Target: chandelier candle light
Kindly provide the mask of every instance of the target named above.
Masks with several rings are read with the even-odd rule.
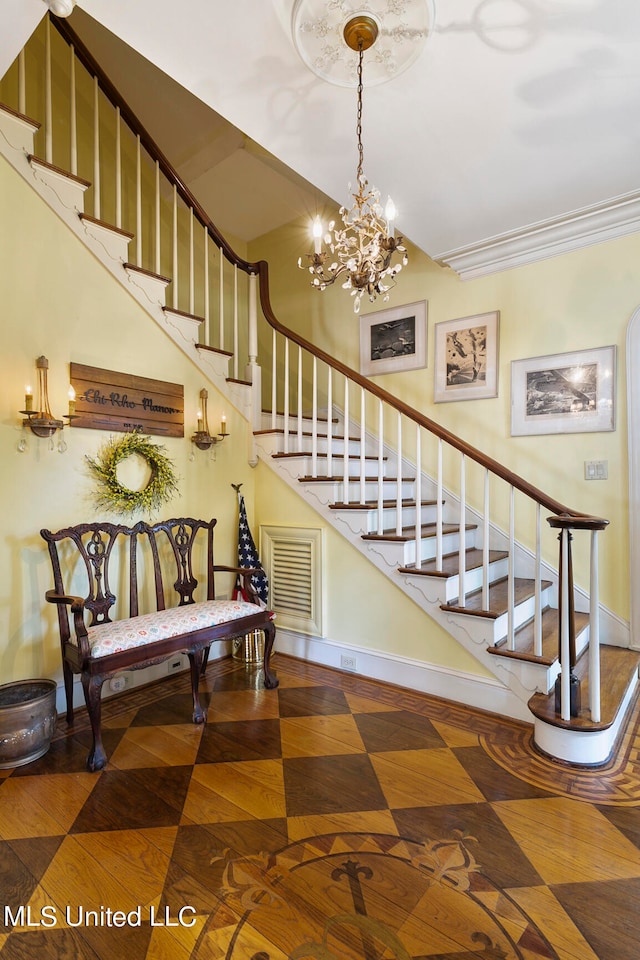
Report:
[[[356,180],[357,192],[352,194],[354,202],[349,209],[343,206],[339,210],[342,226],[331,221],[326,233],[318,216],[313,223],[314,252],[307,255],[308,269],[312,276],[312,287],[321,291],[343,276],[343,288],[349,290],[354,298],[354,311],[358,314],[362,297],[366,295],[372,303],[379,294],[388,301],[388,291],[395,283],[395,278],[408,261],[402,235],[396,235],[393,227],[396,211],[393,201],[388,198],[384,211],[380,203],[380,192],[374,187],[370,187],[363,170],[362,121],[363,67],[363,54],[377,41],[378,25],[374,18],[366,14],[357,14],[346,23],[343,34],[347,46],[358,54],[357,127],[358,162]],[[397,253],[402,257],[392,265],[392,257]],[[298,259],[298,267],[305,269],[302,258]]]

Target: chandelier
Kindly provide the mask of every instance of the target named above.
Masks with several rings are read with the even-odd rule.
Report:
[[[402,236],[396,234],[393,226],[396,210],[390,197],[383,210],[380,201],[380,192],[368,182],[363,170],[362,115],[363,85],[363,54],[377,41],[378,25],[374,18],[366,14],[358,14],[347,21],[343,33],[347,46],[358,53],[357,80],[357,131],[358,163],[356,177],[356,192],[352,194],[353,203],[350,207],[342,206],[339,211],[341,223],[330,221],[326,233],[318,216],[313,223],[314,252],[307,255],[307,266],[299,257],[298,266],[302,269],[307,269],[312,276],[311,285],[321,292],[341,278],[343,288],[349,290],[354,298],[354,312],[359,313],[362,296],[366,296],[372,303],[380,294],[386,302],[397,275],[408,260]]]

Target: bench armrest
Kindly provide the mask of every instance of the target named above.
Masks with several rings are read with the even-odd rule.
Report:
[[[261,568],[255,568],[239,567],[224,565],[215,565],[213,569],[217,572],[226,572],[235,574],[241,578],[244,592],[252,601],[260,606],[262,602],[251,580],[252,575],[260,574],[264,575],[264,570]]]
[[[83,659],[89,658],[90,654],[87,629],[84,619],[84,601],[81,597],[70,595],[60,594],[53,590],[49,590],[44,594],[47,602],[70,606],[74,621],[74,625],[78,648]]]

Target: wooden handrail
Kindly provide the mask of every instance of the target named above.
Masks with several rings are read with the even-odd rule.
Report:
[[[153,160],[157,162],[164,175],[176,188],[183,201],[188,205],[222,251],[229,262],[250,275],[257,275],[259,279],[260,301],[264,317],[274,329],[406,417],[444,441],[554,514],[576,522],[580,519],[588,528],[593,523],[606,525],[608,522],[571,509],[548,495],[496,461],[396,397],[377,384],[341,362],[294,331],[289,329],[278,321],[271,306],[269,291],[268,264],[264,260],[253,262],[242,259],[230,246],[164,154],[81,40],[65,19],[51,18],[53,24],[64,39],[75,48],[78,57],[88,71],[98,79],[101,89],[114,106],[119,107],[123,119],[140,137],[140,141]]]
[[[193,211],[199,221],[206,229],[216,244],[223,252],[227,260],[249,274],[257,273],[256,266],[240,257],[227,242],[183,180],[134,112],[110,80],[66,19],[55,17],[50,17],[51,22],[68,44],[72,45],[79,60],[91,75],[97,78],[102,91],[114,107],[118,107],[122,117],[132,130],[140,136],[140,142],[153,160],[157,162],[165,177],[175,186],[180,197]]]
[[[346,365],[318,347],[312,344],[299,334],[287,328],[278,321],[272,310],[269,296],[268,265],[266,261],[259,261],[254,266],[259,277],[261,308],[269,324],[279,332],[396,410],[450,445],[514,487],[554,514],[563,516],[576,522],[595,522],[606,526],[608,522],[571,509],[534,486],[443,427],[397,398],[377,384]]]

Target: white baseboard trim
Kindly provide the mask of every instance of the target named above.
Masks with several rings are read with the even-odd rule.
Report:
[[[341,663],[341,657],[345,655],[356,660],[357,670],[345,671],[456,702],[532,724],[532,717],[527,707],[506,687],[494,678],[475,675],[453,670],[434,664],[367,648],[340,643],[329,639],[311,636],[279,627],[276,637],[275,650],[310,662],[345,670]]]

